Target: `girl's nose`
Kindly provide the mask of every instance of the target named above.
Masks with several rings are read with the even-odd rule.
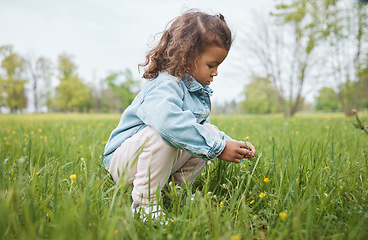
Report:
[[[217,68],[215,68],[211,75],[213,76],[217,76],[218,74]]]

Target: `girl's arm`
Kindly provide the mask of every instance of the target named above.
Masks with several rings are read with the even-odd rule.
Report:
[[[196,118],[191,111],[183,111],[183,100],[184,92],[177,82],[169,79],[163,79],[155,84],[144,95],[144,99],[141,99],[141,104],[137,109],[137,116],[146,124],[154,128],[161,136],[165,141],[174,146],[185,150],[192,154],[205,160],[213,160],[218,156],[219,156],[225,147],[225,140],[215,137],[208,128],[196,122]]]

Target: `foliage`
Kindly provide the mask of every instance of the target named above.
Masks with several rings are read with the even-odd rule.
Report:
[[[250,113],[261,114],[278,112],[278,108],[276,94],[269,79],[258,77],[254,77],[253,81],[246,86],[244,91],[246,99],[242,104],[245,113]]]
[[[252,161],[245,161],[241,164],[230,164],[217,160],[212,164],[208,164],[193,186],[181,187],[169,186],[169,191],[163,196],[170,198],[164,209],[170,219],[166,225],[150,219],[146,222],[133,218],[130,209],[131,201],[130,188],[126,189],[121,184],[114,184],[103,166],[101,154],[111,131],[119,120],[119,115],[52,114],[48,115],[0,115],[0,211],[0,238],[5,239],[322,239],[368,239],[368,185],[367,176],[368,165],[367,138],[357,133],[352,125],[353,119],[347,119],[341,114],[327,114],[297,115],[293,118],[286,119],[279,115],[253,116],[213,116],[211,121],[232,137],[241,140],[247,135],[258,150],[258,156]]]
[[[120,72],[113,72],[108,75],[105,80],[107,84],[108,88],[103,91],[102,107],[104,110],[104,112],[112,112],[110,111],[122,112],[129,106],[134,99],[136,95],[135,89],[139,82],[133,78],[132,72],[128,68],[124,71]]]
[[[316,110],[329,111],[335,111],[339,109],[339,100],[337,94],[334,90],[334,89],[328,87],[323,87],[319,92],[319,94],[316,98],[316,104],[315,108]]]
[[[5,46],[0,48],[0,52],[4,57],[1,62],[1,67],[3,70],[3,74],[0,75],[0,96],[1,94],[0,101],[3,99],[4,103],[2,104],[9,108],[11,112],[21,111],[26,104],[25,85],[28,80],[24,76],[24,60],[21,56],[14,52],[11,46]]]
[[[82,79],[79,78],[76,72],[77,66],[72,62],[72,57],[67,54],[60,54],[58,64],[59,76],[60,84],[56,88],[55,105],[64,111],[73,111],[77,110],[80,112],[84,111],[88,111],[92,106],[92,95],[91,97],[92,90],[88,86],[83,83]]]

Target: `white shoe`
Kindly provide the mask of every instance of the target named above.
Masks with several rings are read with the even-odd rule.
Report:
[[[133,201],[131,208],[133,217],[138,213],[140,217],[143,221],[147,221],[147,216],[150,216],[152,220],[153,219],[158,219],[165,218],[165,213],[162,211],[161,206],[156,204],[152,205],[139,205],[138,203],[134,202]]]

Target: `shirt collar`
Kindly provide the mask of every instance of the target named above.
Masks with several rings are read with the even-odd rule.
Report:
[[[182,79],[182,80],[187,88],[189,90],[187,91],[193,92],[200,91],[205,92],[209,94],[209,96],[212,96],[213,92],[213,90],[208,86],[207,85],[204,87],[199,83],[195,80],[195,78],[187,73],[185,73],[183,78]]]

